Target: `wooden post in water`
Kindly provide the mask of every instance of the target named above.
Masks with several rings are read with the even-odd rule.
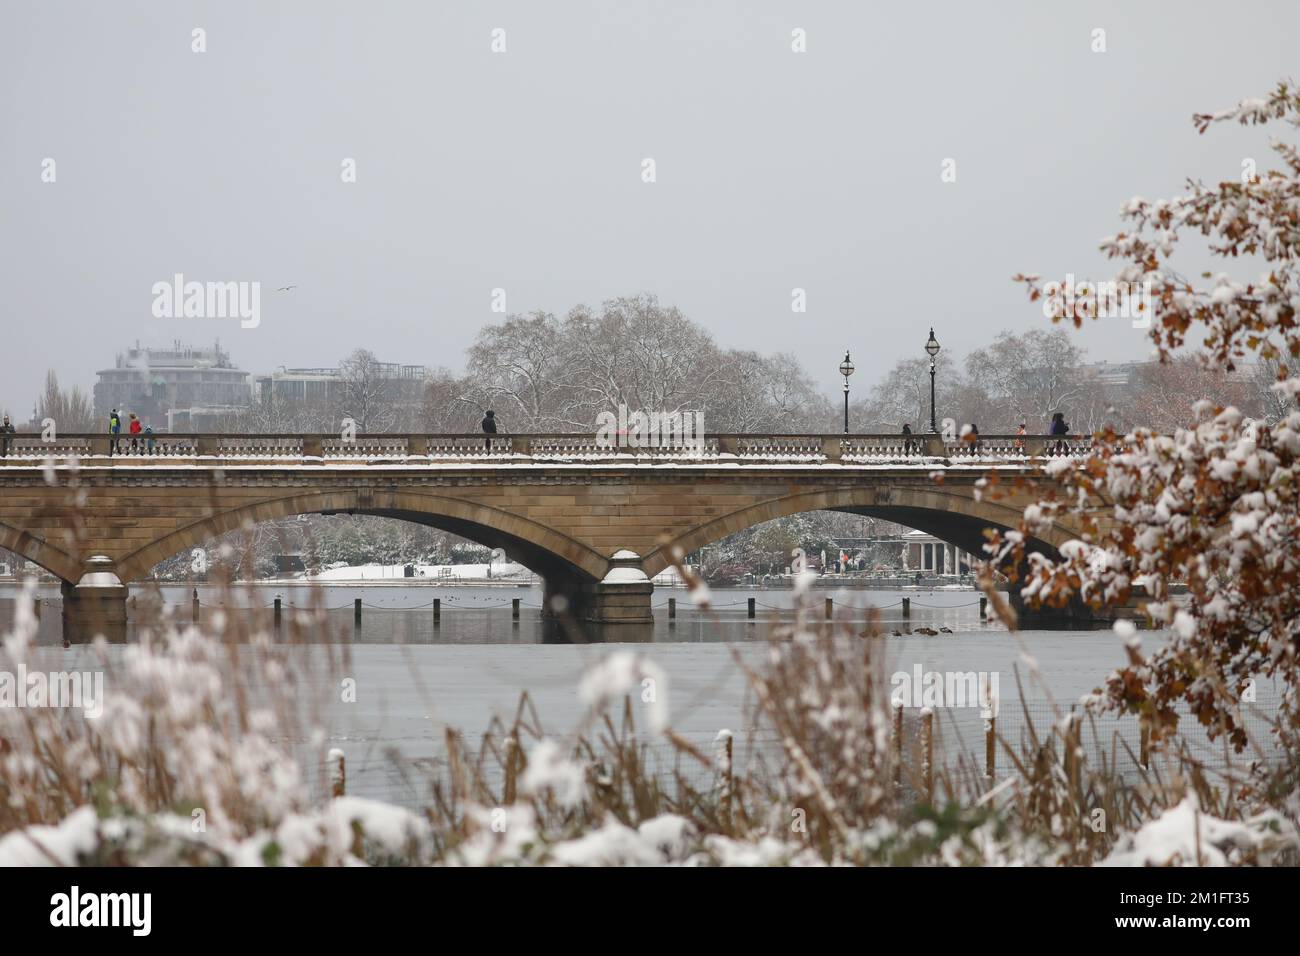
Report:
[[[751,596],[748,600],[748,606],[747,610],[748,618],[752,620],[755,618],[756,599]]]
[[[512,731],[505,739],[506,758],[505,763],[505,774],[503,794],[503,801],[506,805],[513,804],[516,798],[517,776],[517,767],[520,755],[519,743],[517,735]]]
[[[922,734],[923,781],[928,802],[933,802],[933,774],[934,712],[931,708],[927,707],[921,710]]]
[[[987,596],[980,596],[980,616],[981,620],[987,620]]]
[[[440,619],[441,603],[440,598],[435,598],[433,601],[433,622],[435,628],[440,626]]]
[[[986,777],[990,780],[995,779],[996,743],[996,717],[992,714],[985,720],[985,746],[986,768]]]
[[[894,709],[893,732],[894,772],[894,782],[896,786],[901,783],[901,774],[903,758],[903,700],[894,700],[892,704]]]
[[[825,617],[829,622],[833,617],[833,598],[829,597],[825,599]]]
[[[671,597],[668,600],[668,618],[673,621],[676,617],[676,599]]]
[[[200,618],[200,603],[197,588],[193,588],[192,609],[192,620],[194,623],[198,623]]]
[[[512,620],[518,621],[520,618],[520,598],[512,598]]]
[[[910,598],[904,597],[902,600],[902,615],[905,620],[910,618]]]
[[[282,625],[282,599],[277,596],[274,600],[273,616],[274,628],[278,631]]]
[[[1080,768],[1078,752],[1080,748],[1080,721],[1072,706],[1071,711],[1067,718],[1065,729],[1063,733],[1064,767],[1069,786],[1077,793],[1079,788]]]
[[[724,821],[730,826],[732,819],[732,812],[734,781],[733,762],[733,737],[729,731],[721,731],[718,735],[719,746],[717,756],[719,766],[721,790],[721,802]]]
[[[329,751],[327,759],[330,781],[330,792],[332,798],[339,798],[346,795],[346,773],[344,752],[340,749],[334,748]]]
[[[362,617],[362,602],[361,598],[356,598],[354,601],[354,629],[360,630]]]

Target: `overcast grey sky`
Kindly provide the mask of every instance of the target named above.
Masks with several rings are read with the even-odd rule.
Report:
[[[332,364],[360,345],[388,360],[461,368],[465,347],[494,315],[491,290],[504,287],[510,312],[553,310],[648,291],[708,327],[722,346],[793,352],[831,390],[844,348],[852,348],[863,386],[902,356],[919,356],[931,323],[944,347],[965,353],[1004,328],[1022,330],[1047,321],[1008,278],[1017,271],[1104,276],[1096,240],[1118,230],[1122,200],[1176,194],[1186,177],[1237,178],[1247,155],[1268,167],[1267,133],[1224,126],[1198,137],[1189,116],[1263,93],[1295,70],[1300,5],[1292,0],[1229,2],[605,2],[23,2],[0,0],[0,274],[4,361],[0,403],[26,420],[47,367],[85,388],[127,343],[222,342],[245,370]],[[151,286],[180,272],[188,279],[262,282],[261,325],[243,330],[237,319],[155,319]],[[1147,341],[1124,320],[1109,320],[1081,337],[1092,359],[1144,358]],[[790,312],[794,287],[807,290],[807,314]],[[941,182],[943,159],[957,160],[957,182]],[[1092,30],[1106,29],[1106,53],[1092,53]],[[192,53],[192,29],[206,30],[206,53]],[[343,159],[356,159],[356,183],[341,181]],[[657,182],[642,182],[642,159],[655,159]],[[791,51],[794,29],[806,30],[807,53]],[[491,52],[493,29],[505,30],[506,53]],[[41,182],[44,159],[56,160],[57,181]]]

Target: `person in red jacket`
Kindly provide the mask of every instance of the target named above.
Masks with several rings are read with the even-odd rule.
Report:
[[[131,449],[134,454],[138,449],[138,444],[139,440],[136,436],[140,435],[142,431],[142,423],[138,418],[135,413],[130,413],[129,420],[129,432],[132,436],[131,443]]]

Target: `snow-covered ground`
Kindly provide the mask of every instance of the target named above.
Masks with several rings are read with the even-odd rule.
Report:
[[[533,573],[519,563],[505,562],[432,565],[414,565],[414,572],[417,579],[454,583],[466,582],[531,580]],[[405,564],[390,565],[368,564],[360,566],[333,567],[310,576],[307,580],[319,582],[388,581],[412,583],[412,579],[404,578]]]
[[[421,581],[436,581],[450,583],[501,581],[531,581],[535,575],[525,567],[515,562],[502,562],[436,565],[414,564],[415,578]],[[405,564],[389,565],[368,564],[360,566],[333,567],[300,579],[323,583],[360,581],[375,582],[385,581],[415,583],[411,578],[404,578]],[[674,568],[669,567],[652,578],[654,585],[664,587],[685,586],[681,576]]]

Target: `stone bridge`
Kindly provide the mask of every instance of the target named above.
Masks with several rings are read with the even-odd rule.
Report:
[[[761,522],[815,509],[873,516],[926,531],[968,552],[979,553],[986,527],[1013,528],[1030,493],[1002,501],[976,500],[975,483],[990,472],[1045,484],[1040,465],[1051,454],[1080,454],[1089,440],[985,436],[977,447],[935,436],[713,435],[689,449],[633,449],[604,447],[588,436],[387,435],[349,440],[320,435],[158,435],[151,447],[123,436],[112,449],[107,435],[80,435],[51,441],[16,435],[0,467],[0,545],[50,571],[63,581],[65,627],[71,630],[124,624],[129,583],[147,579],[154,564],[234,529],[300,514],[367,514],[418,522],[497,548],[544,577],[550,607],[561,594],[570,613],[598,625],[644,625],[650,621],[651,578],[678,556]],[[1061,524],[1030,545],[1049,552],[1077,534]]]

